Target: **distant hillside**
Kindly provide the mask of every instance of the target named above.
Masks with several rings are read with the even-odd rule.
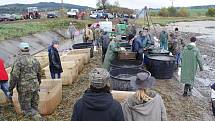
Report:
[[[215,5],[208,5],[204,6],[192,6],[188,8],[195,9],[202,9],[215,8]]]
[[[12,4],[0,6],[0,14],[5,13],[13,14],[14,13],[22,13],[26,11],[27,7],[39,7],[37,8],[41,11],[54,10],[60,9],[62,5],[61,3],[47,2],[39,2],[41,3],[31,4]],[[70,9],[72,8],[81,10],[85,10],[91,7],[83,6],[76,5],[70,4],[63,4],[64,8],[66,9]]]

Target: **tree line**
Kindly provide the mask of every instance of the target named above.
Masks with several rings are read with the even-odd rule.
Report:
[[[167,8],[163,7],[165,8],[161,8],[158,13],[154,12],[151,12],[151,15],[154,16],[170,17],[187,17],[191,15],[190,10],[188,8],[184,7],[182,7],[178,9],[174,7],[169,7]],[[197,13],[197,14],[203,16],[201,15],[206,16],[204,15],[211,17],[215,17],[215,8],[208,8],[207,12],[205,14],[201,14]],[[201,10],[200,8],[199,10]]]

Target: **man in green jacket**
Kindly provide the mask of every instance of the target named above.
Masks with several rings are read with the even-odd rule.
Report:
[[[196,46],[196,39],[197,38],[193,37],[190,39],[191,43],[186,46],[182,52],[182,59],[181,82],[185,84],[184,88],[184,92],[183,96],[191,96],[192,94],[192,88],[194,84],[195,77],[197,70],[198,66],[200,67],[200,71],[203,71],[203,67],[201,55],[199,50]]]
[[[159,36],[160,42],[160,47],[161,49],[168,50],[168,34],[165,29],[160,33],[160,38]]]
[[[111,62],[112,61],[116,58],[119,51],[120,51],[120,47],[118,42],[119,41],[114,38],[116,37],[113,37],[108,47],[107,52],[106,52],[104,61],[102,67],[108,70],[109,72],[110,68]]]

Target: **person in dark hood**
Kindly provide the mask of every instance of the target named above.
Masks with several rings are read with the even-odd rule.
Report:
[[[109,74],[107,70],[106,69],[98,68],[94,68],[90,74],[91,83],[90,88],[86,90],[82,98],[77,101],[74,106],[72,117],[71,121],[124,121],[124,119],[121,105],[116,101],[113,98],[110,92]]]
[[[132,77],[130,84],[135,91],[136,89],[136,93],[127,99],[122,105],[123,112],[125,121],[167,121],[166,109],[164,105],[164,103],[160,95],[157,93],[153,91],[149,90],[153,85],[155,81],[154,77],[152,77],[147,73],[138,73],[136,77],[135,75],[133,79]]]
[[[48,51],[49,61],[49,65],[51,76],[52,79],[59,78],[61,78],[61,74],[63,71],[60,58],[57,48],[59,47],[59,42],[58,40],[54,40],[53,39],[52,44],[53,45],[49,46]],[[55,76],[57,75],[58,77]]]

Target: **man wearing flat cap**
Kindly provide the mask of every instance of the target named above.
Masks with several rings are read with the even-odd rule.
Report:
[[[20,55],[16,58],[12,67],[12,70],[10,74],[10,85],[9,90],[11,97],[13,94],[13,90],[16,86],[16,89],[18,93],[18,98],[22,113],[26,118],[31,118],[37,121],[38,120],[43,120],[43,119],[39,113],[38,110],[39,96],[38,91],[39,93],[39,86],[41,82],[41,69],[39,61],[29,54],[30,47],[28,43],[21,42],[23,43],[20,43],[19,47],[21,51]]]
[[[123,113],[122,110],[121,106],[118,102],[114,100],[110,91],[109,75],[108,71],[105,69],[100,68],[96,68],[94,69],[93,69],[89,76],[91,81],[90,88],[86,90],[82,98],[77,101],[74,106],[72,118],[72,121],[124,121]]]
[[[50,47],[49,45],[48,51],[49,61],[49,65],[51,76],[52,79],[61,78],[61,74],[63,71],[60,58],[58,50],[59,44],[59,40],[55,39],[52,41],[52,43]]]
[[[130,84],[136,92],[133,96],[129,97],[122,105],[124,116],[125,121],[167,121],[167,119],[166,110],[162,99],[160,95],[154,91],[148,90],[152,88],[155,82],[155,79],[148,73],[138,73],[136,77],[135,75],[131,80]]]

